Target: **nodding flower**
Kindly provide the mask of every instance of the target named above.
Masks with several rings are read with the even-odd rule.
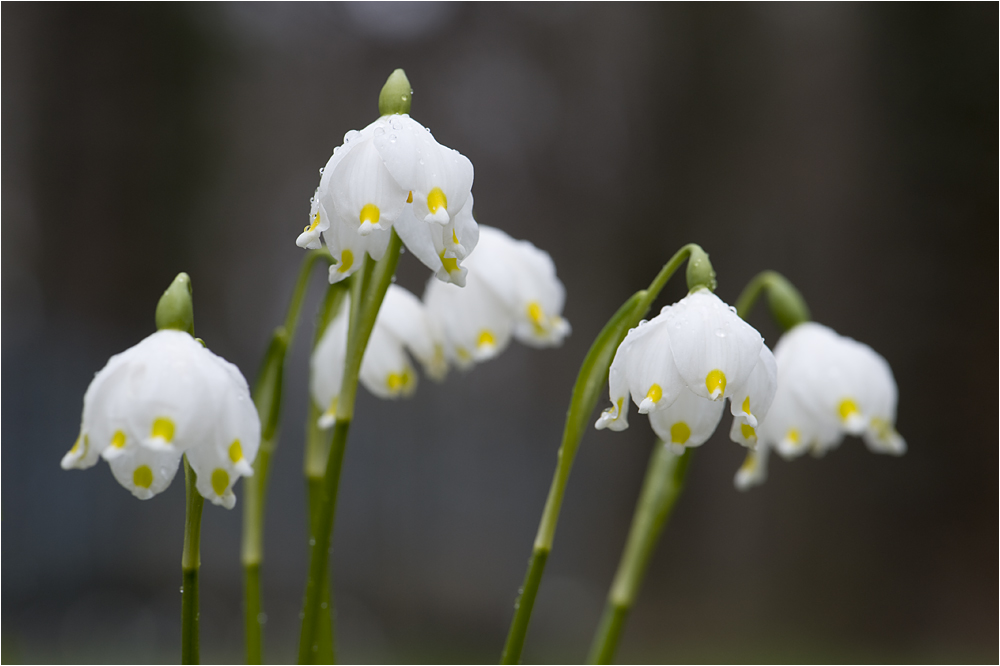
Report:
[[[766,477],[766,455],[771,448],[787,459],[793,459],[807,452],[820,456],[838,446],[847,434],[861,437],[871,452],[901,455],[907,450],[905,441],[895,428],[897,389],[889,363],[869,346],[844,336],[821,324],[806,321],[791,328],[777,343],[775,353],[779,385],[766,421],[759,429],[760,448],[753,460],[747,459],[734,480],[738,488],[745,489],[763,482]]]
[[[750,448],[756,446],[758,428],[768,413],[776,388],[776,368],[774,359],[759,333],[709,290],[700,287],[677,303],[663,308],[658,316],[630,330],[617,350],[609,371],[609,390],[612,406],[604,411],[595,425],[599,429],[625,430],[628,426],[629,399],[633,400],[642,414],[649,414],[651,424],[658,437],[678,452],[704,443],[717,428],[727,397],[734,417],[731,439]]]
[[[439,144],[426,128],[406,114],[383,115],[363,130],[348,132],[323,169],[319,185],[311,201],[308,223],[295,242],[302,248],[317,249],[321,247],[321,235],[335,262],[329,273],[330,283],[341,281],[358,269],[365,252],[377,261],[384,255],[393,226],[410,250],[442,280],[461,284],[463,275],[459,264],[475,246],[479,234],[472,213],[471,190],[474,172],[471,162],[457,151]]]
[[[236,367],[213,353],[186,332],[168,329],[156,332],[128,350],[112,357],[91,383],[85,395],[80,437],[60,462],[64,469],[92,467],[101,456],[108,462],[117,481],[140,499],[149,499],[167,488],[176,474],[182,455],[186,455],[197,476],[197,488],[203,498],[230,509],[237,501],[231,489],[240,476],[252,476],[252,464],[259,448],[260,422],[245,379]]]

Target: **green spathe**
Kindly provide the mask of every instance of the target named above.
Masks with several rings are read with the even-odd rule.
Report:
[[[194,330],[193,321],[192,287],[190,278],[186,273],[182,272],[177,275],[161,297],[156,308],[156,325],[158,330],[170,329],[183,331],[193,335]]]
[[[411,108],[412,90],[408,79],[403,69],[396,69],[388,78],[380,93],[378,103],[379,112],[381,116],[397,114],[408,114]]]

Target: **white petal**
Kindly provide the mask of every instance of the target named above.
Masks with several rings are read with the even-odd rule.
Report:
[[[447,364],[444,354],[444,335],[439,325],[429,318],[423,304],[415,295],[403,288],[393,284],[388,289],[375,323],[375,328],[384,328],[414,355],[424,368],[428,375],[437,380],[442,379],[447,372]]]
[[[333,202],[337,217],[344,220],[356,232],[364,236],[376,230],[387,231],[405,206],[408,194],[392,177],[380,158],[372,140],[368,138],[352,149],[348,155],[337,165],[331,178],[327,195]]]
[[[737,472],[734,478],[734,485],[739,490],[744,491],[761,484],[767,479],[768,448],[763,445],[754,451],[748,451],[745,460]]]
[[[433,279],[428,282],[423,298],[429,318],[439,323],[444,332],[447,356],[462,368],[468,368],[475,362],[481,362],[496,356],[509,344],[513,323],[504,305],[478,276],[469,272],[467,285],[462,288]]]
[[[122,486],[129,490],[139,499],[148,499],[168,488],[177,471],[182,453],[177,450],[153,450],[137,444],[131,446],[123,453],[112,458],[108,461],[114,476]]]
[[[668,408],[687,388],[674,363],[669,336],[666,330],[666,320],[660,316],[646,322],[643,322],[628,334],[634,339],[629,354],[626,359],[626,375],[631,395],[639,410],[639,414]]]
[[[759,360],[744,383],[735,388],[731,398],[730,409],[735,418],[751,428],[756,428],[759,422],[765,418],[773,400],[777,385],[777,367],[773,354],[767,346],[763,345],[760,351]]]
[[[650,412],[649,418],[654,431],[663,442],[684,447],[700,446],[713,434],[721,418],[724,406],[721,401],[713,401],[699,396],[688,390],[684,390],[668,407]]]
[[[336,411],[336,400],[340,393],[344,370],[349,322],[350,298],[346,294],[341,303],[339,310],[327,327],[313,352],[310,362],[310,391],[313,402],[322,413],[319,422],[320,428],[327,428],[333,425]]]
[[[699,395],[717,400],[731,396],[733,390],[744,382],[758,361],[763,340],[757,331],[744,321],[718,297],[706,289],[699,289],[672,306],[663,309],[662,314],[668,321],[667,330],[670,336],[672,353],[678,369],[691,390]]]
[[[383,327],[376,326],[372,332],[361,364],[360,379],[364,386],[376,396],[384,399],[408,397],[415,391],[418,379],[400,342]]]
[[[627,362],[631,346],[636,338],[631,333],[636,329],[631,329],[617,349],[609,370],[609,397],[613,405],[603,411],[595,425],[598,430],[608,428],[615,431],[622,431],[628,427],[629,393],[627,373]]]

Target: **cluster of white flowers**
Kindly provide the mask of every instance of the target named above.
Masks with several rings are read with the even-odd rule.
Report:
[[[603,412],[595,425],[599,429],[623,430],[628,427],[629,396],[634,400],[640,413],[649,414],[651,424],[658,437],[680,454],[685,448],[702,445],[714,432],[721,418],[725,399],[729,398],[733,417],[731,439],[752,449],[758,439],[757,429],[767,415],[776,391],[776,370],[774,357],[758,332],[708,289],[700,287],[672,306],[664,307],[659,315],[629,331],[616,353],[609,372],[609,390],[612,406]]]
[[[784,458],[793,459],[807,452],[820,455],[839,445],[846,434],[860,436],[872,452],[902,455],[906,450],[905,441],[895,429],[897,387],[887,361],[867,345],[838,334],[825,326],[810,321],[795,326],[780,339],[775,350],[779,386],[768,417],[759,429],[759,447],[754,455],[750,455],[737,473],[735,483],[738,488],[745,489],[765,481],[768,450],[773,448]]]
[[[381,117],[362,130],[348,132],[325,166],[309,212],[309,223],[296,241],[301,248],[319,249],[321,235],[335,261],[328,274],[331,284],[344,279],[359,268],[365,251],[376,261],[384,255],[393,227],[406,246],[442,280],[463,285],[466,271],[461,264],[478,242],[478,228],[472,216],[473,200],[471,193],[474,173],[472,163],[458,152],[438,143],[426,128],[406,114],[392,114]]]
[[[245,380],[235,366],[205,348],[188,333],[170,329],[158,331],[131,348],[112,357],[95,377],[85,394],[80,437],[62,460],[62,468],[87,469],[103,457],[109,464],[116,479],[139,499],[148,499],[166,489],[174,478],[182,455],[186,455],[197,476],[197,489],[202,496],[216,504],[232,509],[236,500],[231,489],[240,476],[250,476],[260,442],[260,423]]]
[[[381,398],[409,397],[416,389],[418,378],[406,352],[413,355],[432,379],[441,380],[447,372],[449,361],[464,369],[498,355],[513,337],[529,345],[540,347],[559,345],[571,329],[562,315],[565,291],[549,255],[528,242],[515,240],[500,230],[483,225],[476,232],[482,234],[476,252],[467,259],[465,287],[430,279],[422,301],[402,287],[390,284],[378,314],[360,367],[360,381],[370,392]],[[321,338],[311,358],[311,393],[315,404],[323,410],[319,423],[323,428],[333,425],[344,371],[348,333],[350,300],[347,296]]]

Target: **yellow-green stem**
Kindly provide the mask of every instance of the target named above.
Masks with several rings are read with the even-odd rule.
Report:
[[[612,662],[627,616],[634,604],[650,559],[683,486],[693,451],[688,450],[678,455],[662,442],[657,440],[649,463],[624,550],[611,588],[600,624],[595,634],[588,659],[588,663],[607,664]]]
[[[186,493],[186,516],[182,558],[181,664],[200,664],[199,649],[199,587],[200,551],[200,528],[204,500],[196,489],[196,475],[185,457],[184,462]]]

